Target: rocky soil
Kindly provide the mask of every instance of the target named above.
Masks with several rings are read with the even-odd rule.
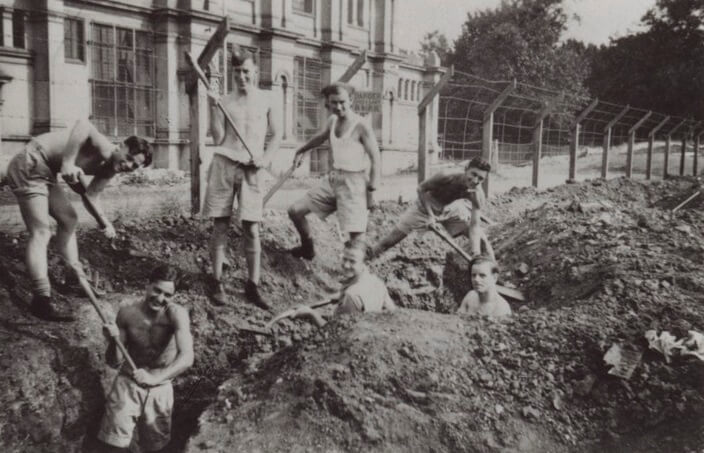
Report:
[[[122,300],[140,295],[150,268],[167,260],[180,268],[178,301],[190,309],[197,357],[195,366],[176,381],[175,435],[168,451],[588,451],[699,451],[704,437],[704,365],[696,358],[676,357],[668,364],[660,353],[648,350],[642,333],[649,329],[668,330],[680,338],[690,330],[704,331],[703,291],[704,221],[702,196],[671,217],[669,210],[694,191],[696,180],[680,178],[647,184],[622,179],[581,183],[542,191],[518,189],[494,199],[489,214],[500,223],[489,231],[503,268],[502,282],[520,287],[529,297],[525,303],[510,302],[516,315],[505,324],[451,314],[469,285],[465,264],[431,233],[413,235],[372,265],[403,310],[391,314],[340,319],[317,331],[299,322],[283,321],[272,336],[253,335],[247,327],[262,328],[272,315],[246,303],[241,292],[246,274],[240,239],[233,234],[227,278],[233,297],[230,306],[214,308],[205,296],[209,224],[178,216],[126,221],[118,226],[123,238],[111,244],[94,230],[80,231],[79,244],[95,283],[106,291],[101,303],[112,314]],[[52,273],[60,303],[77,308],[81,320],[71,326],[42,323],[27,314],[29,292],[22,262],[25,235],[0,235],[2,368],[0,451],[96,451],[93,440],[112,373],[102,363],[103,341],[98,320],[87,300],[76,296],[52,253]],[[319,256],[311,263],[292,258],[285,251],[295,245],[295,234],[285,213],[268,211],[263,230],[263,290],[276,310],[324,298],[336,289],[341,245],[334,221],[313,223]],[[644,353],[629,380],[609,375],[602,356],[615,343]],[[374,238],[389,230],[404,207],[389,202],[371,216],[370,236]]]

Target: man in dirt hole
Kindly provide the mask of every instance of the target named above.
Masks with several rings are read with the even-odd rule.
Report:
[[[359,240],[353,241],[346,241],[342,259],[342,268],[343,274],[342,279],[343,289],[332,316],[337,316],[345,314],[375,312],[383,312],[395,310],[396,306],[391,298],[383,281],[371,273],[365,262],[365,244]],[[287,311],[285,315],[276,317],[269,323],[272,325],[282,319],[289,317],[293,319],[299,318],[307,320],[318,327],[324,326],[327,322],[322,313],[306,305],[301,305],[291,311]]]
[[[390,233],[385,236],[368,250],[368,258],[372,260],[401,241],[412,231],[427,228],[432,219],[426,207],[432,209],[436,221],[442,224],[453,238],[464,233],[469,239],[472,254],[479,254],[483,247],[486,253],[493,256],[493,250],[480,226],[481,211],[486,201],[481,185],[491,170],[490,164],[480,157],[475,157],[466,166],[464,172],[439,172],[422,182],[418,187],[418,200],[406,210]]]
[[[210,245],[210,251],[213,274],[213,286],[211,292],[211,299],[215,305],[226,305],[228,298],[222,279],[226,256],[227,238],[234,200],[237,196],[239,214],[238,219],[242,221],[243,247],[248,269],[248,278],[244,287],[246,299],[266,311],[270,308],[259,292],[261,260],[261,246],[259,225],[263,216],[262,172],[270,165],[272,157],[279,147],[281,133],[279,125],[280,115],[269,93],[257,87],[257,69],[254,53],[237,46],[229,54],[234,76],[234,91],[224,96],[221,101],[231,115],[242,137],[241,141],[225,120],[225,116],[215,101],[211,103],[210,127],[216,148],[209,169],[203,216],[213,218],[213,230]],[[209,92],[208,95],[212,102],[219,98],[217,93]],[[252,156],[247,151],[242,140],[247,144]],[[267,129],[270,134],[267,142]]]
[[[336,211],[340,228],[352,240],[360,239],[366,231],[368,212],[374,205],[373,192],[377,189],[380,178],[380,155],[375,135],[368,121],[351,110],[352,100],[354,93],[353,87],[345,83],[335,82],[322,90],[326,106],[332,114],[329,118],[324,129],[296,151],[293,164],[299,167],[306,151],[320,146],[329,140],[333,168],[319,186],[312,189],[302,198],[289,207],[288,213],[301,238],[301,245],[290,251],[296,257],[311,260],[315,257],[314,245],[309,224],[305,216],[313,212],[323,220]],[[368,165],[370,173],[367,178]]]
[[[462,301],[457,311],[458,314],[478,314],[486,316],[492,319],[502,319],[510,316],[512,312],[510,306],[506,300],[497,292],[496,283],[499,273],[499,269],[497,264],[492,257],[484,255],[479,255],[474,258],[470,264],[471,281],[473,290],[469,291]]]
[[[71,129],[41,134],[31,139],[22,151],[13,157],[6,170],[6,182],[11,188],[16,198],[29,235],[26,251],[26,263],[32,286],[33,297],[30,309],[32,314],[42,319],[54,321],[71,321],[75,318],[71,314],[61,312],[52,304],[51,287],[48,274],[47,249],[51,235],[50,215],[57,221],[56,244],[65,262],[80,279],[84,274],[79,260],[76,236],[77,214],[57,179],[58,173],[78,193],[85,193],[91,203],[83,203],[99,223],[105,222],[104,234],[109,238],[114,238],[116,234],[114,228],[102,213],[97,197],[115,174],[128,172],[149,165],[152,159],[151,146],[142,138],[131,136],[121,143],[116,144],[102,134],[88,120],[78,120]],[[94,176],[86,188],[83,184],[84,174]]]
[[[106,407],[97,438],[104,443],[105,451],[113,452],[124,451],[128,447],[133,451],[162,451],[170,441],[171,419],[174,398],[171,380],[191,367],[194,361],[193,342],[188,311],[182,306],[173,302],[177,275],[175,268],[167,265],[158,266],[151,274],[144,299],[133,303],[122,305],[117,314],[115,324],[104,324],[104,334],[108,342],[106,361],[111,367],[120,368],[106,399]],[[124,357],[116,346],[114,339],[121,340],[138,368],[132,372],[123,361]]]

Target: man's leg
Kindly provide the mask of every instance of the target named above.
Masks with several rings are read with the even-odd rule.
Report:
[[[258,290],[258,286],[260,281],[261,261],[261,246],[259,230],[259,222],[242,221],[243,231],[243,246],[248,268],[248,280],[245,285],[245,296],[254,304],[265,310],[269,310],[270,306],[263,300]]]
[[[369,260],[374,259],[390,248],[392,247],[404,239],[408,235],[396,227],[394,227],[391,231],[368,250],[367,259]]]
[[[62,188],[58,185],[52,185],[49,191],[49,214],[57,221],[56,244],[58,249],[65,262],[65,264],[69,266],[79,279],[85,277],[79,258],[76,235],[77,219],[77,214],[75,210],[68,200]]]
[[[42,319],[54,321],[73,321],[75,318],[69,314],[60,312],[51,304],[51,288],[48,276],[47,249],[51,236],[51,231],[49,221],[49,197],[42,195],[36,195],[18,199],[20,210],[24,221],[29,233],[29,237],[26,250],[26,263],[31,282],[34,295],[32,302],[31,310],[34,315]]]
[[[225,255],[227,244],[227,235],[230,221],[230,217],[217,217],[213,219],[213,230],[210,242],[210,256],[212,265],[213,277],[216,283],[211,297],[214,302],[219,305],[223,305],[227,303],[227,295],[222,282],[223,264],[225,260]]]
[[[289,207],[288,214],[300,236],[301,240],[301,246],[295,248],[290,252],[296,257],[312,260],[315,255],[314,247],[309,223],[306,218],[307,215],[311,213],[307,200],[304,198],[297,201]]]

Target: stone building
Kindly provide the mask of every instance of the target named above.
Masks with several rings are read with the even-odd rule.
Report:
[[[185,88],[189,73],[184,51],[198,54],[226,14],[230,19],[230,29],[224,47],[213,60],[211,75],[220,79],[223,89],[232,89],[231,74],[223,56],[226,46],[240,45],[257,51],[261,87],[272,90],[281,103],[284,142],[280,160],[289,162],[293,149],[322,126],[326,113],[319,96],[321,87],[340,76],[364,48],[368,60],[350,82],[360,91],[356,108],[370,116],[382,151],[384,174],[415,164],[418,132],[417,103],[443,72],[436,59],[425,61],[400,49],[394,26],[402,0],[0,0],[0,66],[3,78],[0,88],[1,143],[0,160],[6,161],[33,135],[70,127],[76,119],[89,117],[104,133],[116,139],[130,135],[142,135],[154,142],[157,152],[155,163],[158,167],[187,169],[189,164],[189,103]],[[325,148],[312,152],[308,167],[311,172],[324,172],[328,166]],[[436,130],[437,104],[431,112],[428,132]],[[434,134],[428,134],[430,143],[435,143]]]

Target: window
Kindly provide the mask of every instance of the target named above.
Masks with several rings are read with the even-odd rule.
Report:
[[[294,61],[293,87],[294,93],[293,123],[295,127],[295,135],[298,140],[305,141],[309,139],[320,130],[320,93],[322,82],[321,72],[322,68],[321,61],[309,58],[296,57]],[[311,152],[311,171],[315,173],[323,173],[327,171],[329,160],[327,150],[316,149]]]
[[[360,27],[364,27],[364,0],[347,0],[347,23],[352,25],[356,25]]]
[[[416,88],[416,98],[419,102],[421,99],[421,82],[419,81]]]
[[[412,81],[411,84],[410,99],[411,101],[415,100],[416,82],[417,81]]]
[[[402,99],[403,85],[403,79],[399,79],[398,82],[397,93],[397,97],[398,99]]]
[[[13,37],[13,47],[18,48],[25,49],[25,15],[24,11],[18,10],[14,10],[12,15]]]
[[[403,99],[405,100],[409,100],[409,80],[405,80],[404,85],[404,94]]]
[[[293,11],[298,13],[313,14],[313,0],[293,0],[292,7]]]
[[[155,107],[153,37],[151,33],[107,25],[93,24],[92,29],[91,62],[92,106],[93,122],[100,131],[109,136],[122,137],[130,135],[136,135],[153,137],[155,133]]]
[[[65,59],[70,60],[77,60],[84,61],[84,25],[82,20],[70,18],[66,18],[64,21],[64,41]]]

